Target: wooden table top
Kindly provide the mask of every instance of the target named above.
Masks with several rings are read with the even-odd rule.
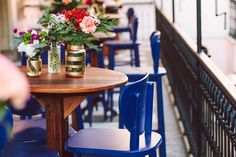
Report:
[[[51,74],[47,72],[47,65],[44,65],[42,70],[42,74],[38,77],[28,77],[28,78],[30,85],[30,91],[33,93],[48,93],[59,94],[76,93],[74,94],[82,93],[80,94],[87,93],[93,93],[112,88],[115,88],[120,86],[126,84],[128,80],[127,76],[123,73],[106,69],[97,68],[93,67],[88,67],[86,68],[86,72],[84,78],[74,78],[65,76],[64,67],[63,65],[61,73],[53,74]],[[26,66],[24,66],[20,68],[25,74],[26,72]]]
[[[106,7],[114,7],[118,8],[122,6],[123,4],[123,0],[119,0],[113,1],[115,0],[111,1],[112,0],[105,2]],[[104,3],[104,0],[97,0],[97,2]]]
[[[107,34],[109,35],[104,34],[106,33],[100,32],[95,32],[94,35],[95,37],[101,40],[110,39],[114,39],[116,37],[116,33],[112,32],[108,32]]]
[[[111,19],[120,19],[122,16],[120,14],[114,13],[105,13],[104,15],[103,13],[103,17],[109,17]]]

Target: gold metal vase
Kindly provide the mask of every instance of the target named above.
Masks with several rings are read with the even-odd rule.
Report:
[[[32,77],[39,76],[41,74],[42,70],[42,61],[40,57],[28,57],[27,62],[27,75]]]
[[[65,61],[65,73],[67,76],[76,77],[84,77],[85,73],[86,59],[86,52],[84,48],[84,46],[74,45],[68,45],[66,50]]]

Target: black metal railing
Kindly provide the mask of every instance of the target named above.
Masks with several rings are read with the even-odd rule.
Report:
[[[236,157],[236,91],[234,86],[227,82],[224,75],[220,71],[212,62],[206,54],[202,53],[197,53],[198,51],[196,43],[183,34],[180,28],[175,24],[171,22],[157,9],[157,29],[161,31],[161,58],[163,63],[167,70],[167,75],[174,95],[175,101],[180,113],[181,119],[183,122],[185,130],[185,134],[188,138],[190,146],[190,153],[195,157]]]

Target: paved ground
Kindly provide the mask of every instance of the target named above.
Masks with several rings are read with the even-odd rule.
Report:
[[[167,156],[170,157],[185,157],[187,156],[185,152],[183,143],[181,139],[181,135],[177,125],[173,110],[169,100],[168,94],[165,85],[163,90],[164,102],[164,108],[165,120],[166,138]],[[97,112],[96,110],[93,117],[94,121],[92,127],[107,127],[112,128],[110,127],[117,128],[118,126],[117,118],[116,116],[113,122],[107,121],[104,122],[102,119],[103,109],[102,107],[99,107]],[[141,46],[140,50],[141,66],[148,66],[152,65],[152,61],[151,56],[150,47],[148,42],[142,42],[143,44]],[[121,53],[115,58],[118,60],[129,60],[129,52],[124,52],[126,53]],[[157,119],[156,106],[154,106],[153,121],[153,129],[157,129]],[[117,100],[118,102],[118,94],[116,94],[115,99],[115,109],[118,113]],[[155,100],[157,99],[155,97],[154,99],[154,104],[157,104]],[[87,123],[86,122],[85,127],[89,127]]]

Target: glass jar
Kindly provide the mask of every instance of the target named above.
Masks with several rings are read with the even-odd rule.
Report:
[[[50,46],[50,50],[48,52],[48,72],[51,73],[60,73],[61,69],[61,48],[60,44],[56,42],[52,42]]]
[[[67,76],[76,77],[84,77],[85,72],[86,60],[86,52],[84,48],[84,46],[74,45],[68,45],[66,50],[65,61],[65,72]]]

